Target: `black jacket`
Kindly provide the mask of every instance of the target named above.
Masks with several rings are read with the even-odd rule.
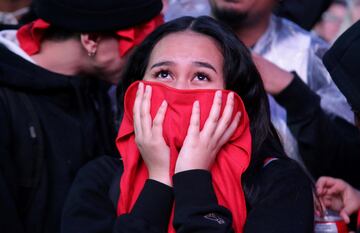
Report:
[[[60,231],[60,217],[64,201],[73,180],[78,170],[83,164],[99,155],[115,155],[115,134],[111,125],[112,120],[106,109],[110,110],[102,84],[98,81],[76,77],[65,76],[51,72],[33,64],[14,54],[4,47],[0,45],[0,184],[1,188],[0,197],[0,228],[2,232],[28,232],[35,233]]]
[[[232,228],[232,215],[228,210],[218,204],[212,185],[210,172],[202,170],[192,170],[179,173],[173,176],[173,188],[153,180],[147,180],[143,189],[134,207],[130,213],[118,216],[116,212],[119,194],[119,182],[123,169],[121,161],[117,159],[103,157],[89,163],[81,169],[72,187],[65,205],[62,221],[62,233],[76,233],[80,232],[93,233],[97,232],[108,233],[155,233],[166,232],[173,200],[175,200],[174,218],[173,225],[177,233],[203,232],[208,233],[227,233],[234,232]],[[281,158],[270,163],[260,170],[252,180],[253,187],[258,191],[251,193],[247,193],[247,199],[252,199],[247,208],[248,214],[243,233],[313,233],[313,227],[314,215],[311,186],[308,180],[297,163],[285,158]]]
[[[322,176],[331,176],[343,179],[355,187],[360,188],[360,176],[358,170],[360,162],[360,131],[356,127],[345,120],[332,114],[325,112],[320,105],[320,97],[311,91],[307,85],[303,83],[299,77],[295,77],[291,84],[281,93],[275,97],[278,103],[282,105],[287,111],[287,123],[292,132],[297,140],[300,153],[305,165],[315,178]]]

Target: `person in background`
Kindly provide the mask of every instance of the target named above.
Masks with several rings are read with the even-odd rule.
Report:
[[[274,0],[255,0],[232,2],[221,0],[210,0],[214,17],[230,26],[236,32],[238,36],[254,52],[254,59],[260,72],[266,90],[268,94],[270,104],[272,121],[280,135],[284,145],[286,154],[302,163],[302,158],[308,158],[317,152],[317,148],[321,142],[321,138],[317,137],[316,127],[311,124],[313,117],[317,110],[309,104],[309,99],[316,94],[316,103],[321,103],[321,107],[330,119],[334,115],[339,115],[350,122],[353,122],[353,114],[343,95],[339,91],[331,79],[321,59],[327,48],[327,44],[290,21],[274,16],[272,12],[278,1]],[[305,165],[315,177],[319,176],[315,166],[308,160],[304,160]]]
[[[313,30],[317,35],[329,43],[333,43],[338,36],[340,35],[342,27],[348,10],[348,8],[346,0],[336,0],[331,3],[331,4],[329,8],[323,13],[321,18],[317,24],[315,26]]]
[[[357,22],[360,18],[360,1],[358,0],[350,0],[350,5],[351,19],[353,23]]]
[[[164,21],[160,14],[162,6],[161,0],[122,0],[118,1],[106,0],[98,1],[50,0],[36,0],[35,9],[38,19],[23,26],[18,30],[0,32],[0,207],[0,228],[2,232],[24,233],[60,232],[61,211],[68,191],[79,168],[87,162],[101,155],[118,156],[115,146],[115,133],[107,92],[109,85],[117,82],[127,56],[133,48],[137,45],[154,29]]]
[[[296,23],[302,27],[307,30],[311,30],[321,17],[322,13],[328,8],[330,4],[333,0],[319,0],[315,1],[309,0],[287,0],[285,1],[279,1],[273,12],[277,15],[286,18]],[[169,11],[165,10],[165,18],[167,21],[173,19],[183,16],[192,16],[211,15],[211,11],[210,6],[208,0],[199,0],[195,1],[187,0],[163,0],[164,5],[169,5]]]
[[[30,8],[31,0],[3,0],[1,1],[0,2],[0,24],[13,25],[17,25],[22,16],[28,13]]]
[[[360,84],[358,63],[360,51],[359,43],[360,41],[360,22],[357,22],[339,37],[331,48],[325,54],[323,60],[326,67],[329,71],[331,77],[346,98],[354,113],[355,122],[358,128],[340,118],[336,117],[329,119],[326,114],[321,108],[319,103],[315,101],[318,98],[314,95],[309,99],[308,104],[312,108],[316,109],[316,114],[312,115],[311,127],[315,128],[317,133],[316,136],[321,138],[322,144],[316,148],[317,152],[304,158],[312,163],[319,174],[325,174],[345,180],[348,183],[358,189],[360,188],[358,166],[360,163],[360,113]]]
[[[360,177],[358,171],[358,166],[360,162],[360,101],[360,80],[358,74],[359,71],[357,61],[360,59],[359,54],[360,49],[359,45],[360,39],[360,22],[357,22],[340,36],[329,50],[324,57],[324,63],[330,73],[332,78],[339,88],[344,94],[352,107],[356,121],[357,129],[353,128],[353,134],[348,134],[344,135],[338,132],[338,127],[320,118],[318,120],[319,134],[328,146],[326,150],[320,151],[321,154],[314,158],[318,163],[320,169],[329,168],[335,171],[333,175],[335,178],[346,173],[346,179],[350,184],[340,179],[329,177],[322,177],[318,180],[316,185],[318,195],[326,207],[338,211],[347,223],[349,222],[349,216],[355,212],[360,210]],[[358,228],[359,228],[360,218],[358,212]]]
[[[314,213],[311,183],[298,164],[285,156],[282,146],[271,122],[266,94],[259,74],[248,50],[232,31],[214,19],[205,16],[200,18],[184,17],[171,21],[159,27],[135,50],[128,62],[119,87],[125,110],[123,121],[118,134],[117,144],[122,160],[104,157],[91,162],[79,171],[66,202],[63,214],[62,233],[88,232],[123,232],[175,232],[238,232],[252,233],[265,232],[281,232],[304,233],[313,231]]]

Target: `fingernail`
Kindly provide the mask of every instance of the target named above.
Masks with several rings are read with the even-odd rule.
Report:
[[[222,94],[222,92],[220,91],[216,91],[215,95],[217,96],[215,97],[221,98]]]
[[[147,85],[145,89],[145,92],[149,93],[151,90],[151,86]]]
[[[144,84],[141,82],[139,82],[138,89],[142,89]]]
[[[197,99],[194,103],[195,108],[196,107],[199,107],[199,101]]]
[[[165,100],[163,100],[161,106],[161,107],[165,107],[167,105],[167,101]]]
[[[234,93],[232,92],[229,93],[229,98],[232,100],[234,97]]]
[[[241,116],[241,112],[239,112],[241,111],[237,112],[237,117],[240,121]]]

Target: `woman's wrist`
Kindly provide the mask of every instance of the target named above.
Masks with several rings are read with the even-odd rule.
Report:
[[[172,184],[169,173],[168,171],[164,172],[154,171],[150,172],[149,173],[149,179],[151,179],[164,184],[170,187],[172,187]]]

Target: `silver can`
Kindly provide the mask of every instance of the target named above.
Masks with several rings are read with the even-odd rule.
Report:
[[[316,216],[315,219],[314,233],[348,233],[348,229],[346,224],[344,220],[342,218],[337,212],[329,210],[326,210],[321,218]]]

